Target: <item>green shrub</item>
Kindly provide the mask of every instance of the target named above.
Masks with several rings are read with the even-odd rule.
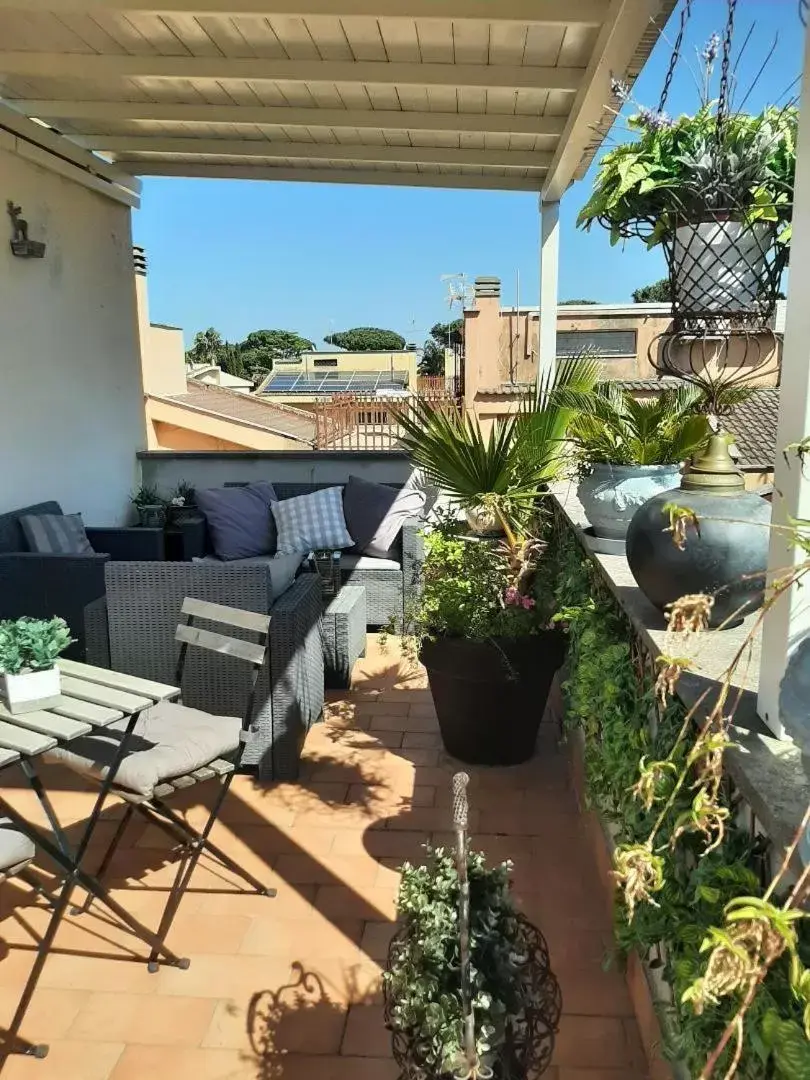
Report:
[[[74,640],[65,621],[60,618],[41,620],[23,617],[19,619],[0,622],[0,673],[15,675],[28,670],[34,671],[51,669],[59,656]]]

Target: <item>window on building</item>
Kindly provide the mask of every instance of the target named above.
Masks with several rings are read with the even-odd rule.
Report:
[[[317,358],[313,360],[313,367],[320,368],[331,367],[333,368],[338,366],[338,362],[337,358]]]
[[[580,330],[575,331],[558,331],[556,351],[558,359],[575,355],[587,348],[595,349],[603,357],[615,357],[636,356],[637,346],[635,330]]]

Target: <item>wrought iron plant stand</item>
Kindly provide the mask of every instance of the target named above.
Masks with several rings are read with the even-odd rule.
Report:
[[[455,861],[459,879],[459,990],[463,1014],[462,1052],[452,1069],[439,1073],[428,1063],[420,1049],[417,1033],[402,1029],[394,1020],[394,1001],[389,980],[384,982],[386,1024],[392,1034],[393,1056],[401,1071],[401,1080],[531,1080],[542,1075],[550,1065],[562,1009],[562,999],[559,984],[551,969],[548,947],[543,934],[521,914],[517,916],[522,943],[518,976],[523,1004],[520,1012],[508,1022],[506,1039],[493,1059],[485,1061],[477,1054],[476,1021],[471,990],[472,941],[471,936],[470,884],[468,876],[468,774],[459,771],[452,779]],[[395,934],[389,949],[387,968],[391,971],[407,941],[408,929],[406,925]]]

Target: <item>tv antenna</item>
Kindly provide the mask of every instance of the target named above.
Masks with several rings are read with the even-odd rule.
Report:
[[[456,304],[460,305],[462,311],[473,303],[475,294],[474,288],[469,282],[466,274],[462,273],[442,275],[440,279],[447,283],[448,295],[448,306],[452,309]]]

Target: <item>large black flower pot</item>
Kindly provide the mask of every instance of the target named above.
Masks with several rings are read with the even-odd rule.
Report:
[[[560,630],[548,630],[528,637],[477,642],[458,638],[449,638],[424,642],[419,656],[426,669],[444,746],[450,755],[466,763],[497,766],[520,764],[533,756],[539,728],[554,675],[562,664],[565,653],[565,634]]]

